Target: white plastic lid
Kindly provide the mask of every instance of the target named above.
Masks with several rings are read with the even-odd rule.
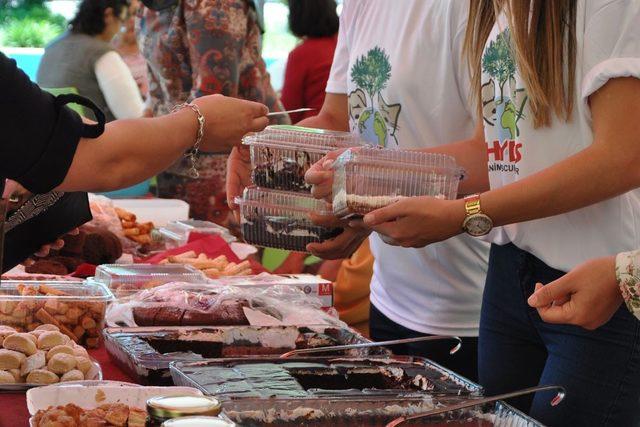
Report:
[[[321,152],[325,153],[337,149],[357,146],[361,146],[365,144],[359,137],[348,132],[342,132],[286,125],[274,125],[267,127],[264,131],[248,135],[243,138],[243,144],[248,145],[258,145],[281,148],[292,148],[303,149],[310,152]]]

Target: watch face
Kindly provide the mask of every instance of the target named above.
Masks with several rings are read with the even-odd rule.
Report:
[[[476,237],[486,235],[492,229],[493,225],[491,219],[487,215],[481,214],[475,214],[467,217],[463,224],[463,229],[470,235]]]

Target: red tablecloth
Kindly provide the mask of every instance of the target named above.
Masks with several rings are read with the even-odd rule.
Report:
[[[26,404],[26,397],[24,392],[17,394],[0,394],[0,427],[21,427],[28,426],[29,415]],[[102,368],[104,379],[109,380],[132,382],[132,380],[113,364],[104,348],[94,350],[89,351],[92,358],[96,360]]]

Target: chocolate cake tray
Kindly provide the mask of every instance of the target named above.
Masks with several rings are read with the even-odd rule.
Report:
[[[221,400],[225,414],[241,426],[262,426],[266,425],[289,426],[363,425],[382,426],[398,417],[422,413],[443,405],[456,403],[481,396],[481,387],[427,359],[407,356],[392,356],[388,358],[305,358],[248,360],[238,359],[223,359],[194,362],[173,362],[170,368],[175,384],[194,387]],[[441,415],[405,425],[431,425],[450,422],[454,425],[490,425],[497,419],[526,420],[524,416],[501,404]],[[498,424],[529,426],[528,421],[521,424]]]
[[[174,361],[194,361],[227,357],[244,358],[255,360],[268,356],[272,358],[294,349],[363,343],[371,342],[351,329],[322,325],[324,326],[243,326],[221,327],[165,327],[109,328],[104,330],[105,346],[109,355],[116,364],[138,383],[146,385],[172,385],[169,364]],[[331,353],[322,353],[329,357],[344,356],[363,357],[367,356],[386,357],[392,355],[388,349],[378,347],[367,349],[355,349]]]

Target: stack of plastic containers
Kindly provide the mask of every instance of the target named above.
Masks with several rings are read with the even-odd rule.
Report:
[[[456,163],[454,158],[446,155],[399,150],[383,150],[368,148],[346,150],[331,166],[334,170],[333,193],[333,213],[339,217],[359,216],[392,203],[402,197],[429,196],[450,199],[456,199],[459,182],[463,175],[463,171]]]
[[[179,247],[187,244],[191,233],[195,233],[220,236],[229,243],[237,240],[227,229],[212,222],[199,220],[189,219],[191,220],[179,220],[168,223],[165,227],[161,227],[158,231],[166,245],[168,249]]]
[[[236,199],[240,207],[243,234],[246,241],[254,245],[272,247],[296,251],[306,251],[306,244],[313,242],[321,242],[340,233],[340,229],[317,226],[309,218],[310,213],[323,214],[331,214],[330,206],[324,202],[313,198],[309,193],[311,188],[304,180],[305,174],[310,167],[331,151],[364,145],[357,137],[349,133],[328,131],[290,126],[270,126],[262,132],[250,135],[244,138],[243,143],[250,148],[252,167],[252,180],[255,186],[247,189],[242,198]]]

